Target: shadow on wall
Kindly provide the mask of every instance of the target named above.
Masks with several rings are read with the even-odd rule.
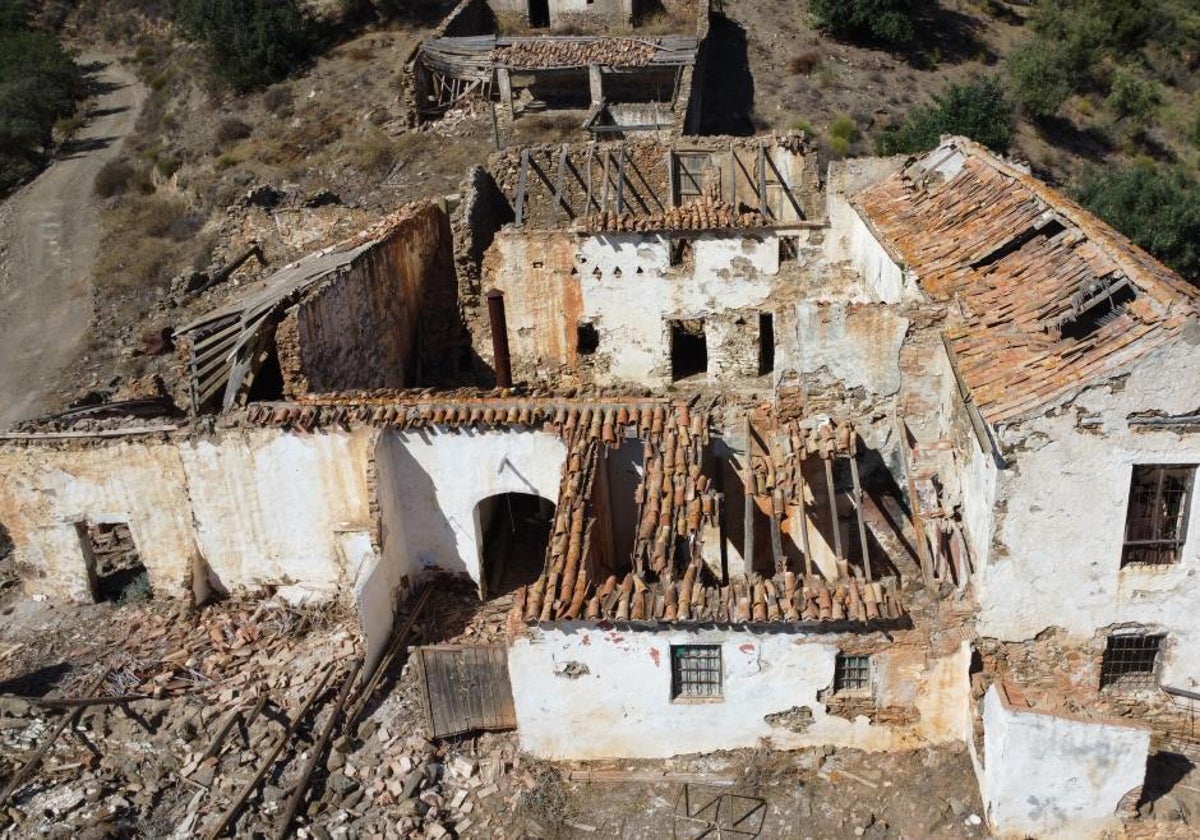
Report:
[[[380,435],[376,448],[377,490],[380,513],[382,560],[388,567],[387,579],[394,587],[405,574],[414,579],[425,568],[437,566],[456,572],[464,571],[457,557],[455,529],[438,503],[437,486],[429,472],[419,463],[398,433],[386,432]],[[416,436],[427,445],[434,435],[422,429]]]
[[[746,31],[739,22],[718,13],[711,16],[707,62],[703,84],[700,134],[750,136],[756,132],[752,120],[755,86],[749,62]]]
[[[1193,809],[1185,807],[1200,804],[1200,798],[1188,787],[1180,784],[1195,768],[1193,762],[1184,755],[1168,752],[1157,752],[1150,755],[1147,761],[1145,780],[1137,807],[1140,814],[1152,815],[1156,818],[1176,819],[1172,812],[1186,809],[1185,813]]]

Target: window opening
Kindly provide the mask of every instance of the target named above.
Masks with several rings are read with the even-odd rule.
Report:
[[[1132,688],[1152,686],[1163,635],[1123,634],[1108,637],[1107,644],[1102,660],[1100,680],[1101,689],[1113,685]]]
[[[722,666],[720,645],[672,645],[671,650],[672,672],[672,699],[720,699],[722,695]]]
[[[720,194],[719,176],[710,167],[711,156],[707,153],[674,153],[676,195],[674,197],[676,206],[699,200],[705,193],[708,185],[706,174],[711,172],[718,183],[714,184],[716,192]]]
[[[676,381],[707,372],[708,359],[704,322],[702,319],[671,321],[671,350],[672,380]]]
[[[834,693],[870,691],[870,657],[866,655],[848,655],[838,654],[835,661]]]
[[[597,330],[594,324],[587,322],[578,323],[577,330],[577,339],[576,350],[579,355],[591,355],[597,351],[599,343],[599,338]]]
[[[1173,465],[1134,465],[1132,473],[1121,567],[1131,564],[1165,565],[1179,562],[1187,531],[1189,509],[1196,467]]]
[[[135,546],[129,526],[125,523],[104,523],[89,526],[81,522],[77,527],[82,541],[86,541],[84,554],[91,593],[96,602],[112,602],[121,603],[148,597],[152,594],[147,571]]]
[[[772,313],[759,313],[759,363],[758,372],[760,376],[774,372],[775,361],[775,337]]]
[[[779,239],[779,262],[786,262],[795,261],[798,259],[799,245],[799,236],[781,236]]]
[[[549,27],[550,23],[550,17],[549,0],[529,0],[528,12],[530,26],[536,28],[542,28]]]
[[[685,266],[693,263],[693,247],[691,239],[672,239],[669,246],[669,264],[672,266]]]

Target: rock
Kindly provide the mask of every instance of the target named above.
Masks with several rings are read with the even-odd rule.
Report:
[[[948,801],[948,806],[953,814],[958,817],[962,817],[967,811],[967,805],[960,800],[952,797]]]
[[[358,789],[359,783],[346,775],[338,772],[334,772],[329,775],[326,782],[327,788],[340,796],[344,796],[354,790]]]
[[[341,769],[345,765],[346,761],[345,754],[337,749],[333,749],[330,753],[326,762],[326,768],[330,773]]]

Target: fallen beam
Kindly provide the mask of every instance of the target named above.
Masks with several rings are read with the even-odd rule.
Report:
[[[75,725],[82,713],[84,706],[77,706],[60,720],[47,739],[38,749],[28,762],[18,770],[0,795],[0,808],[2,808],[14,792],[24,785],[41,764],[47,754],[64,730]],[[107,668],[88,686],[87,695],[91,696],[100,688],[108,674]]]

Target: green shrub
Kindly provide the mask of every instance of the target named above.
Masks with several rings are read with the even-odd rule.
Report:
[[[251,137],[252,129],[250,125],[235,117],[228,117],[221,120],[216,129],[215,140],[218,146],[225,147],[237,141]]]
[[[1049,117],[1057,114],[1074,89],[1076,75],[1066,51],[1049,45],[1036,38],[1017,48],[1008,58],[1008,70],[1010,89],[1015,100],[1035,117]]]
[[[1127,167],[1088,170],[1078,191],[1079,200],[1089,209],[1192,282],[1200,283],[1200,182],[1181,166],[1161,167],[1148,159]]]
[[[859,132],[857,126],[853,119],[845,114],[834,119],[831,123],[828,130],[831,137],[843,140],[848,145],[859,138]]]
[[[918,12],[926,5],[924,0],[810,0],[809,7],[815,25],[835,38],[854,40],[871,40],[900,45],[911,43],[915,34],[914,20]]]
[[[205,45],[213,71],[237,90],[246,90],[279,81],[311,58],[320,44],[321,36],[316,22],[293,0],[177,0],[176,18],[186,34]]]
[[[952,85],[942,94],[934,96],[931,104],[913,107],[902,123],[885,129],[878,145],[882,154],[920,153],[936,147],[942,135],[950,134],[966,136],[1000,153],[1006,152],[1011,142],[1014,124],[1013,107],[1006,97],[998,80],[992,77],[980,77],[967,83]]]
[[[1118,120],[1126,120],[1134,126],[1142,127],[1162,102],[1156,84],[1134,70],[1122,67],[1115,73],[1109,95],[1106,99],[1106,105]]]

